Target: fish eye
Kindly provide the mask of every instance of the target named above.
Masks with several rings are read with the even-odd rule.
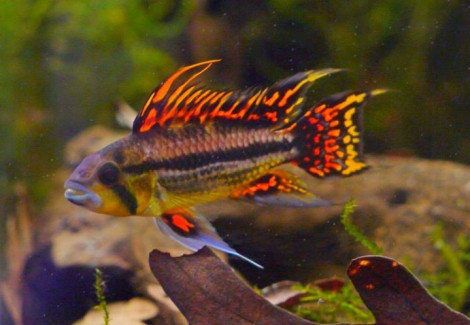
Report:
[[[111,163],[105,163],[98,171],[98,177],[102,184],[109,186],[114,184],[118,181],[119,177],[119,170],[117,166],[115,164]]]

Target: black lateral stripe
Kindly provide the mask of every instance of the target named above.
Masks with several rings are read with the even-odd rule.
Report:
[[[136,214],[137,206],[137,202],[135,197],[132,193],[127,190],[125,186],[121,185],[116,185],[111,188],[126,206],[132,215]]]
[[[257,158],[264,155],[285,151],[289,151],[294,147],[294,143],[287,140],[286,138],[281,141],[274,141],[267,143],[257,143],[241,148],[236,148],[224,151],[215,151],[190,154],[170,159],[159,161],[147,161],[137,165],[129,165],[122,168],[124,172],[132,174],[140,174],[148,171],[162,169],[190,170],[202,167],[211,164],[221,162],[226,162],[244,159]]]

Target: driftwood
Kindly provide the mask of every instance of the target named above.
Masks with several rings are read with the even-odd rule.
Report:
[[[150,253],[149,262],[152,272],[168,294],[192,325],[221,324],[225,325],[272,324],[302,325],[317,324],[299,318],[271,304],[253,291],[241,281],[227,265],[221,261],[208,249],[204,248],[196,254],[175,258],[155,250]],[[450,324],[459,325],[470,324],[470,319],[446,306],[429,295],[417,279],[404,267],[393,259],[379,256],[367,256],[354,259],[348,269],[348,275],[365,303],[375,316],[377,323],[382,325],[403,324]]]

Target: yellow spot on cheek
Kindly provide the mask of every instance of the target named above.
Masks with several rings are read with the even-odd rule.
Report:
[[[144,212],[148,209],[151,200],[155,192],[156,176],[152,173],[145,173],[145,174],[134,176],[128,176],[127,181],[129,187],[133,193],[137,201],[137,215],[144,215]]]
[[[127,207],[120,199],[111,189],[104,186],[99,183],[97,183],[90,189],[100,197],[102,201],[102,205],[93,211],[100,213],[107,214],[114,216],[129,216],[129,212]]]

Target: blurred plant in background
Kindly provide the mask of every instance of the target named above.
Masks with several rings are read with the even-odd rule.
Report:
[[[152,88],[181,65],[214,58],[224,59],[210,72],[215,85],[222,87],[245,87],[272,83],[296,72],[308,69],[332,67],[348,70],[315,84],[311,97],[315,101],[325,94],[349,88],[387,88],[396,90],[367,108],[365,116],[365,147],[367,153],[402,154],[470,163],[470,115],[468,111],[470,94],[470,5],[464,0],[433,0],[416,2],[397,0],[374,1],[370,0],[345,1],[271,0],[250,1],[218,0],[17,0],[0,2],[0,194],[0,212],[3,217],[13,210],[11,185],[19,181],[25,182],[36,205],[44,202],[51,188],[50,177],[61,164],[64,144],[74,135],[89,126],[100,124],[113,125],[112,106],[121,97],[138,109]],[[5,240],[4,218],[0,222],[0,248]],[[468,282],[462,292],[468,292]],[[463,303],[460,297],[455,305]]]
[[[62,153],[65,142],[78,132],[91,125],[98,123],[109,124],[113,119],[112,105],[121,96],[138,106],[156,84],[178,66],[174,58],[179,56],[180,36],[187,27],[189,19],[195,9],[195,3],[189,0],[173,1],[167,0],[151,1],[79,0],[63,1],[41,0],[0,1],[0,105],[2,113],[0,119],[0,194],[0,212],[3,217],[13,210],[11,185],[20,180],[28,185],[36,204],[44,202],[50,190],[50,175],[62,164]],[[3,218],[0,224],[0,247],[3,247],[5,222]]]
[[[146,96],[159,80],[177,67],[173,57],[177,51],[178,37],[187,25],[189,18],[195,7],[193,1],[133,1],[95,0],[81,1],[20,0],[11,2],[7,1],[0,3],[0,11],[3,15],[0,23],[1,37],[0,104],[2,108],[1,127],[2,139],[0,163],[2,190],[10,179],[19,178],[34,183],[33,190],[36,198],[45,198],[47,177],[61,162],[61,152],[65,140],[84,128],[97,122],[108,123],[112,120],[112,104],[120,96],[132,101]]]
[[[387,87],[396,91],[367,110],[365,115],[367,152],[388,152],[470,162],[470,115],[466,112],[470,98],[469,84],[470,50],[470,7],[464,0],[409,2],[397,0],[374,1],[366,0],[345,2],[293,0],[238,1],[230,0],[68,0],[20,0],[0,2],[0,105],[2,112],[0,119],[0,187],[3,209],[8,211],[8,185],[20,179],[28,183],[36,202],[41,202],[47,197],[50,176],[61,163],[64,143],[80,130],[97,123],[109,124],[113,121],[111,107],[118,98],[123,98],[138,109],[152,88],[176,68],[186,63],[213,58],[223,59],[212,74],[220,86],[240,87],[271,83],[297,71],[314,68],[336,67],[351,70],[318,84],[313,91],[315,100],[338,89]]]
[[[330,66],[352,70],[330,82],[323,82],[316,87],[317,99],[325,92],[350,87],[385,87],[397,90],[387,101],[381,101],[365,115],[367,129],[366,138],[368,152],[405,152],[431,158],[448,158],[464,162],[470,162],[470,118],[466,112],[469,95],[470,38],[465,33],[470,23],[470,10],[465,2],[436,0],[419,3],[389,0],[379,2],[367,0],[349,2],[283,1],[277,0],[249,2],[222,0],[86,1],[19,0],[0,3],[1,14],[0,92],[2,143],[1,165],[3,189],[7,180],[6,175],[32,180],[44,177],[60,164],[63,142],[84,127],[97,123],[108,123],[112,120],[110,107],[118,97],[122,97],[138,108],[149,91],[163,78],[177,67],[186,63],[217,57],[225,60],[219,65],[216,80],[227,86],[249,86],[262,83],[268,84],[296,71]],[[44,193],[44,188],[39,188],[34,194]]]
[[[431,158],[439,158],[470,162],[470,131],[466,126],[470,121],[465,112],[469,98],[468,88],[470,59],[470,38],[464,33],[470,26],[470,7],[463,1],[446,1],[436,0],[417,3],[393,0],[376,2],[372,1],[326,2],[297,0],[293,1],[272,0],[251,5],[251,9],[245,9],[246,15],[237,15],[237,3],[233,1],[219,1],[218,14],[222,16],[226,13],[238,30],[245,74],[256,77],[250,80],[270,82],[295,71],[316,67],[332,66],[350,70],[345,79],[330,83],[334,88],[361,86],[365,88],[386,87],[398,91],[384,101],[367,110],[366,118],[366,146],[369,152],[399,151]],[[323,83],[314,88],[322,90]]]
[[[1,125],[0,188],[5,194],[8,182],[18,179],[31,183],[34,197],[39,200],[46,197],[48,175],[59,165],[64,142],[80,130],[95,123],[110,123],[112,112],[110,108],[117,98],[122,97],[138,108],[151,89],[175,68],[186,63],[212,58],[224,58],[215,75],[221,86],[249,86],[262,83],[268,84],[297,71],[314,68],[339,67],[352,71],[316,86],[317,99],[325,92],[350,87],[387,87],[398,91],[378,103],[365,114],[367,152],[404,152],[430,158],[445,158],[470,163],[470,117],[467,113],[469,98],[470,37],[464,32],[470,28],[470,10],[467,2],[436,0],[416,3],[396,0],[376,1],[365,0],[348,2],[295,0],[291,1],[169,0],[89,0],[83,1],[19,0],[0,2],[0,86]]]

